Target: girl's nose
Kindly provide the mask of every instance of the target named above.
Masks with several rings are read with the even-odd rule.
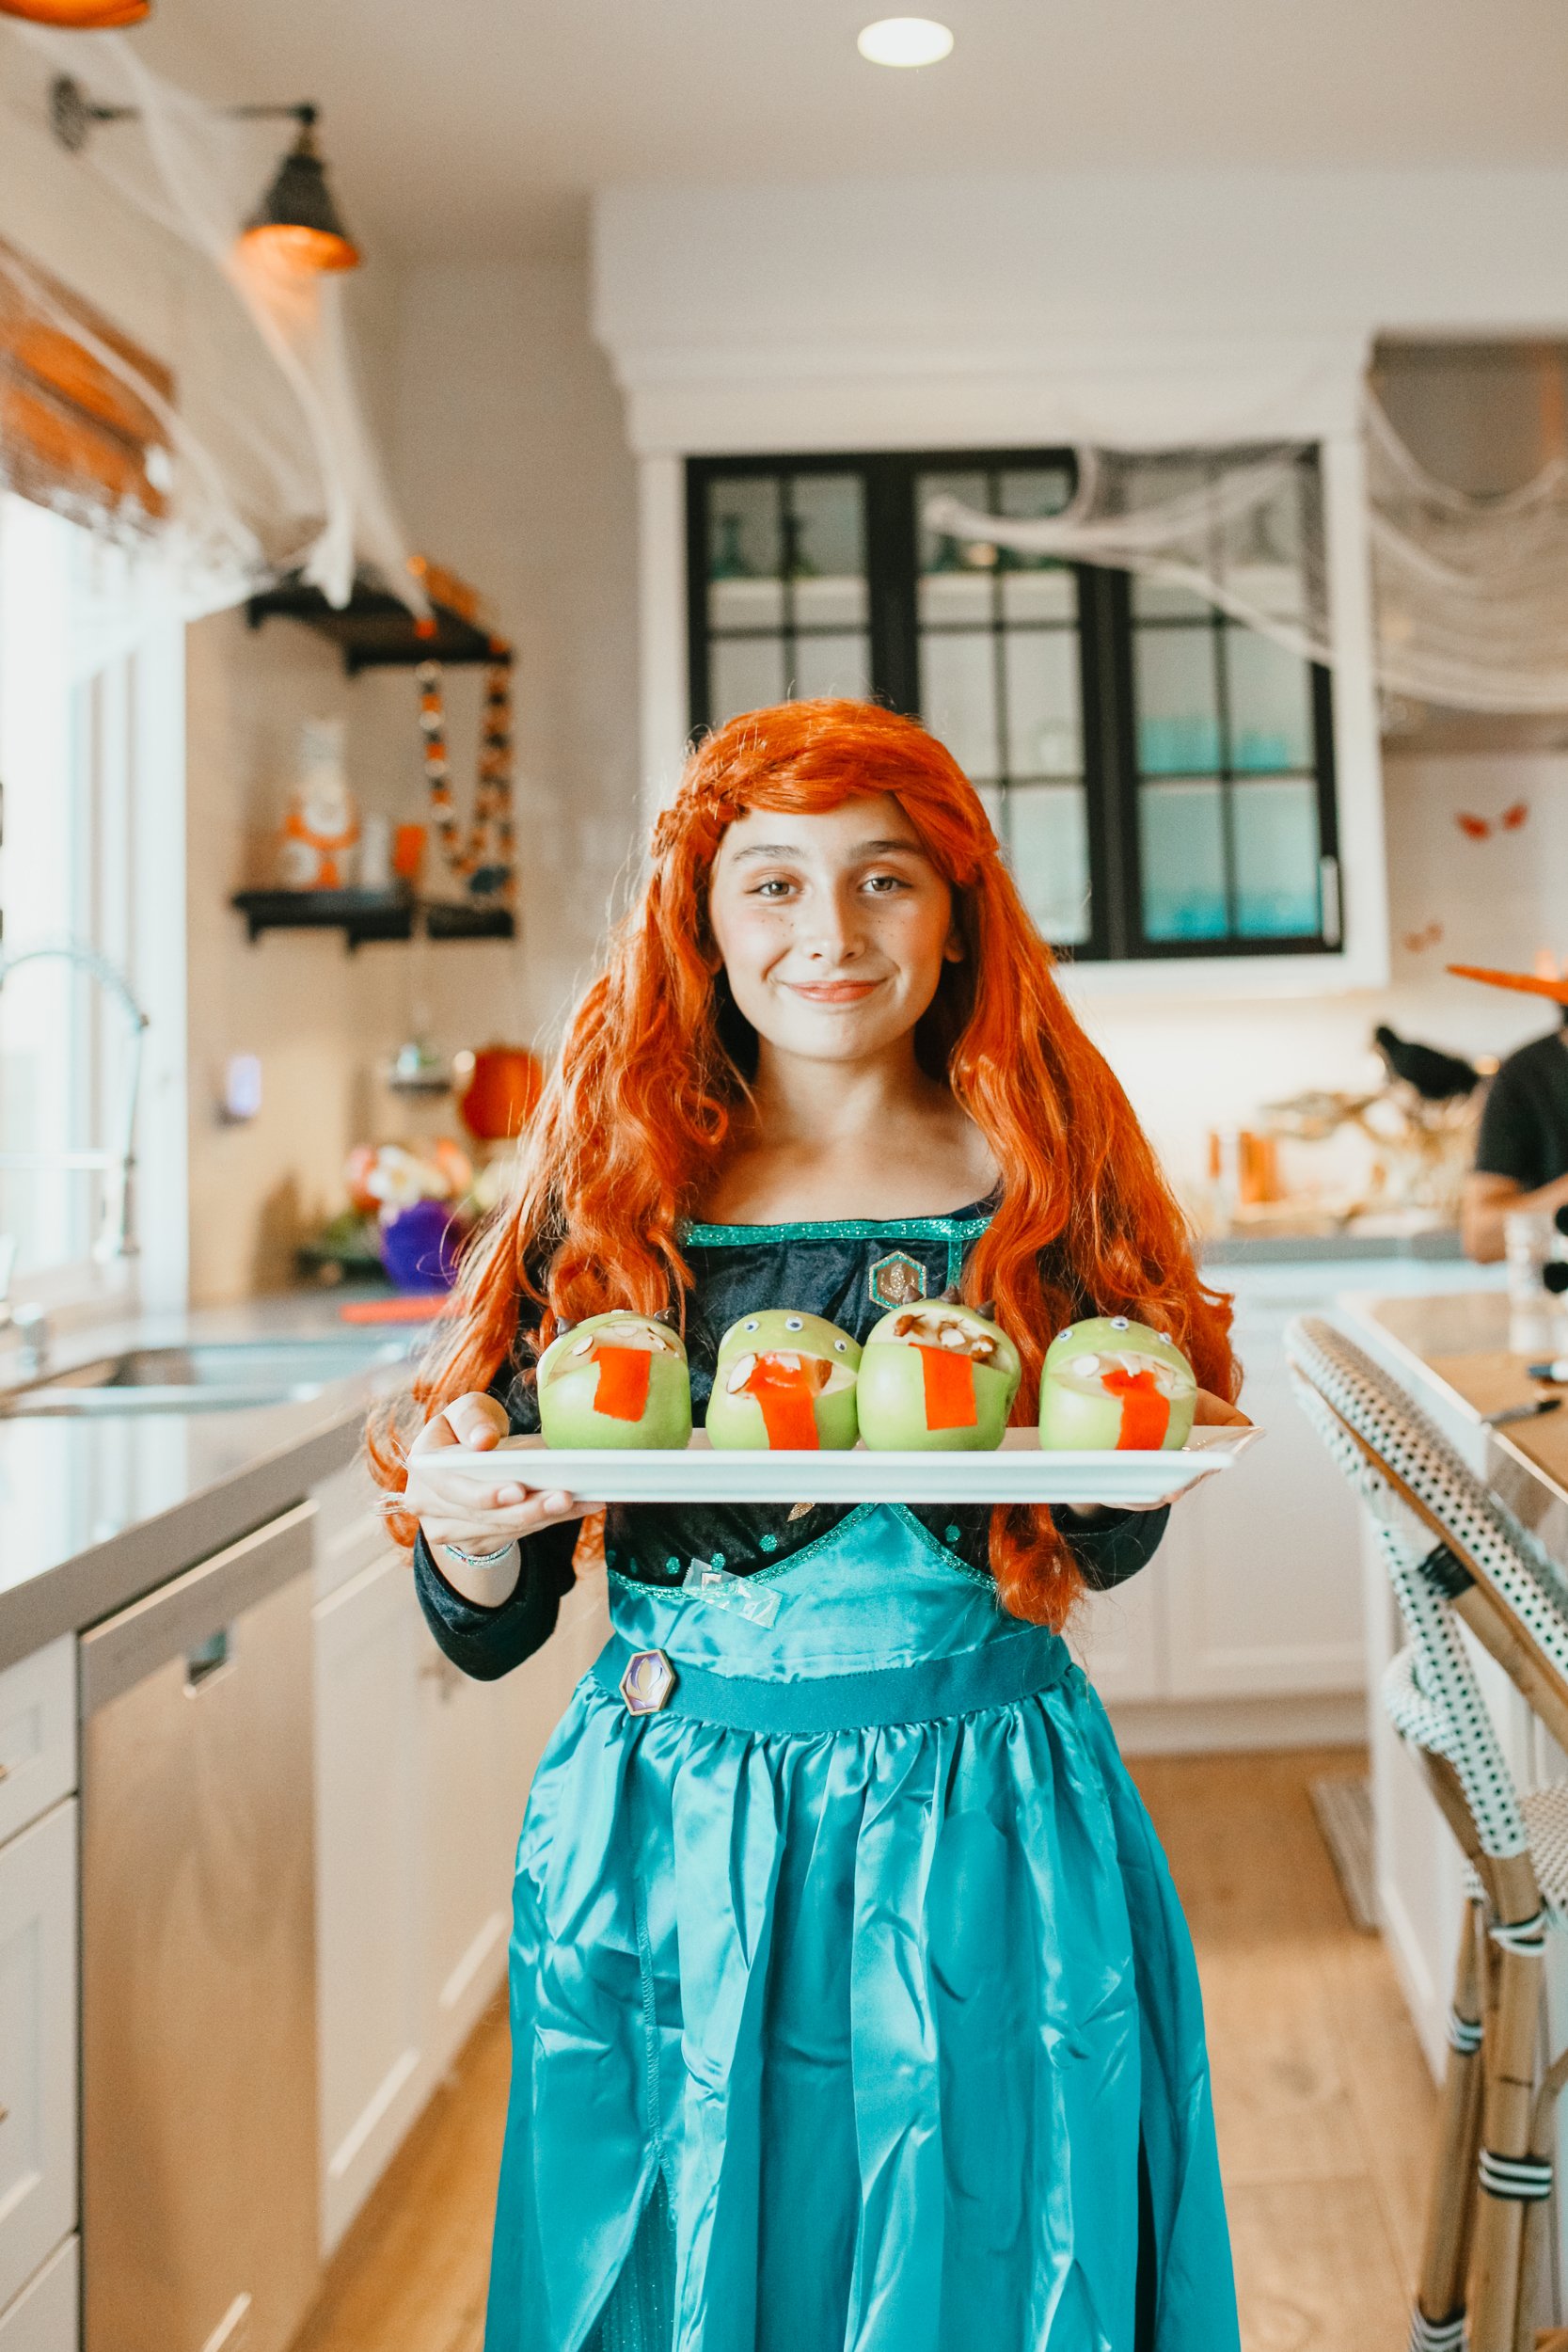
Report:
[[[863,942],[857,908],[852,899],[844,899],[835,895],[823,894],[813,907],[804,943],[809,952],[835,961],[848,959],[860,951]]]

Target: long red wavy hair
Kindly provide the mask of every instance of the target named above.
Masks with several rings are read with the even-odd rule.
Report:
[[[825,812],[853,796],[888,794],[897,800],[952,892],[966,957],[944,964],[937,995],[915,1032],[918,1056],[979,1126],[1001,1169],[1001,1201],[966,1262],[964,1296],[991,1310],[1019,1346],[1025,1370],[1013,1419],[1032,1421],[1044,1347],[1084,1307],[1130,1315],[1162,1328],[1189,1355],[1203,1387],[1230,1398],[1240,1383],[1228,1343],[1229,1301],[1199,1281],[1185,1222],[1118,1083],[1063,1000],[1050,952],[1027,914],[978,796],[948,751],[920,724],[871,704],[817,699],[737,717],[699,743],[654,830],[646,887],[613,932],[605,965],[580,1000],[524,1141],[511,1195],[467,1252],[453,1302],[412,1391],[421,1421],[464,1392],[487,1387],[515,1348],[522,1298],[541,1307],[540,1349],[557,1326],[616,1306],[681,1312],[693,1279],[678,1246],[680,1221],[701,1215],[745,1099],[751,1031],[730,1001],[707,917],[707,882],[723,831],[746,808]],[[1004,1605],[1017,1616],[1061,1626],[1083,1582],[1045,1508],[1010,1505],[994,1510],[989,1552]],[[386,1422],[372,1431],[372,1459],[384,1486],[404,1486],[402,1447]]]

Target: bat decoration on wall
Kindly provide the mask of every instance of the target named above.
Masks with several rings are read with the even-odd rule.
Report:
[[[1441,922],[1433,920],[1418,930],[1405,932],[1402,936],[1402,944],[1407,952],[1415,954],[1440,944],[1444,935],[1444,929]]]
[[[1510,804],[1496,820],[1465,812],[1458,812],[1455,821],[1462,833],[1469,839],[1478,841],[1490,838],[1495,830],[1513,832],[1523,828],[1529,812],[1529,803],[1524,800]]]

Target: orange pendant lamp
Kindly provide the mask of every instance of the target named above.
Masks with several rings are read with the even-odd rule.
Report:
[[[151,0],[0,0],[0,13],[63,29],[123,29],[145,21],[150,13]]]
[[[236,119],[292,119],[298,124],[296,138],[239,239],[242,250],[293,274],[337,273],[358,267],[363,257],[343,225],[329,189],[315,135],[319,110],[312,102],[293,104],[242,104],[223,110]],[[80,153],[96,125],[137,118],[138,108],[96,104],[73,77],[61,74],[51,87],[51,118],[55,136],[70,152]],[[135,14],[108,16],[103,10],[124,8],[145,15],[151,0],[0,0],[0,11],[29,15],[55,23],[68,22],[99,25],[135,22]]]
[[[329,189],[315,134],[317,108],[311,103],[292,110],[300,125],[295,140],[240,239],[242,250],[294,272],[337,273],[357,268],[363,257],[344,227]]]

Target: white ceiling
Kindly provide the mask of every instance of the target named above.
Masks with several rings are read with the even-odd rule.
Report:
[[[858,27],[893,0],[155,0],[154,19],[132,37],[157,68],[214,98],[318,98],[335,184],[348,222],[370,249],[406,259],[561,249],[581,238],[587,195],[599,184],[640,180],[726,182],[1131,165],[1546,163],[1568,161],[1568,10],[1560,0],[924,0],[958,35],[949,61],[913,73],[871,67],[854,50]]]

